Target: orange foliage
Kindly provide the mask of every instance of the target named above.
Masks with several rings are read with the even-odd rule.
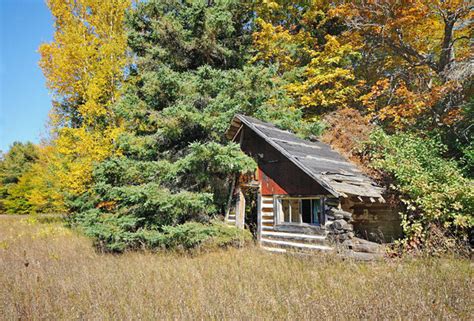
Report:
[[[97,206],[97,208],[101,209],[102,208],[108,211],[112,211],[116,209],[116,202],[114,201],[102,201],[104,202],[100,202]]]
[[[323,120],[327,126],[321,138],[322,141],[330,145],[334,149],[352,161],[359,165],[362,170],[367,173],[374,174],[372,170],[367,166],[367,162],[361,155],[360,151],[364,142],[368,140],[373,127],[369,122],[367,118],[362,116],[357,110],[349,108],[343,108],[326,115]]]
[[[471,32],[470,25],[474,15],[468,1],[458,0],[426,0],[412,1],[370,0],[366,1],[343,1],[345,4],[333,8],[330,14],[345,18],[350,30],[345,37],[356,46],[360,44],[370,59],[363,70],[368,84],[367,93],[361,97],[361,101],[373,119],[378,120],[395,129],[404,129],[420,121],[431,126],[436,125],[451,125],[460,120],[459,109],[468,94],[461,92],[463,82],[469,81],[469,67],[472,54],[469,43]]]

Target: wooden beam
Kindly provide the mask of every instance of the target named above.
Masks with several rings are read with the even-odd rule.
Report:
[[[238,193],[239,197],[238,199],[236,213],[236,226],[237,228],[244,229],[245,223],[245,208],[246,206],[245,201],[245,197],[241,189],[239,187]]]
[[[262,209],[262,198],[260,190],[258,193],[257,202],[257,240],[259,244],[261,244],[262,230],[262,214],[263,216]]]
[[[240,125],[240,126],[237,131],[232,138],[231,142],[232,141],[235,141],[236,137],[238,136],[241,131],[243,127],[243,125]]]
[[[227,203],[225,217],[226,221],[228,219],[230,212],[231,205],[232,201],[233,193],[234,193],[235,185],[237,179],[237,175],[234,175],[232,179],[230,191]]]

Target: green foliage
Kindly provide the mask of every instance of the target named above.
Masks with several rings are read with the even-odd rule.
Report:
[[[36,146],[30,142],[26,143],[14,142],[7,153],[1,156],[0,161],[0,211],[4,211],[8,213],[25,214],[31,210],[32,206],[27,198],[30,187],[24,184],[19,184],[21,178],[31,167],[38,159],[38,151]]]
[[[444,140],[448,141],[449,144],[453,139],[452,137],[454,136],[454,144],[450,144],[451,150],[459,150],[461,155],[459,157],[460,161],[463,166],[466,176],[473,178],[474,174],[474,102],[474,97],[471,97],[470,101],[463,105],[462,112],[462,121],[458,123],[455,129],[461,135],[445,135],[447,136]]]
[[[177,248],[192,249],[200,246],[209,247],[213,247],[240,246],[247,242],[251,241],[252,237],[249,231],[240,230],[234,227],[231,227],[221,222],[213,222],[210,224],[205,224],[194,222],[189,222],[184,224],[175,226],[165,226],[163,229],[162,238],[160,246],[172,249]]]
[[[197,143],[193,143],[189,145],[189,149],[190,153],[185,157],[177,161],[178,172],[182,177],[182,181],[188,186],[193,186],[193,189],[213,191],[214,182],[230,177],[239,173],[247,173],[256,170],[256,164],[254,160],[241,152],[240,147],[234,143],[230,143],[227,145],[221,145],[217,143],[210,142],[205,144]]]
[[[251,41],[251,31],[246,25],[253,14],[246,2],[233,0],[227,1],[216,1],[209,3],[202,1],[170,1],[150,0],[138,4],[135,10],[129,14],[129,47],[141,57],[147,56],[168,65],[173,69],[183,71],[196,68],[203,65],[212,65],[227,68],[239,67],[246,59],[241,50],[249,45]]]
[[[140,220],[130,215],[119,215],[103,214],[98,209],[93,209],[73,216],[69,223],[75,226],[79,226],[85,234],[93,238],[97,247],[103,251],[114,252],[122,252],[128,249],[180,249],[189,250],[199,248],[226,247],[227,246],[241,246],[245,243],[249,242],[252,238],[250,233],[227,225],[221,222],[215,221],[207,223],[189,222],[177,225],[164,225],[159,228],[137,228]]]
[[[372,134],[370,148],[373,159],[372,163],[375,168],[382,170],[392,176],[394,180],[392,188],[402,194],[401,199],[405,206],[405,210],[403,214],[403,227],[408,240],[422,240],[426,238],[432,225],[444,228],[459,236],[465,236],[474,225],[474,194],[473,181],[463,176],[456,162],[442,157],[447,148],[436,138],[422,138],[410,133],[398,133],[390,136],[379,129]]]
[[[268,109],[267,103],[271,98],[277,100],[285,96],[273,85],[274,70],[257,67],[245,67],[246,53],[251,43],[250,31],[246,25],[252,15],[242,1],[219,1],[205,6],[201,1],[181,2],[149,1],[140,3],[128,13],[129,45],[135,55],[135,61],[129,68],[129,75],[121,98],[114,107],[114,113],[124,120],[125,131],[116,142],[122,156],[110,158],[98,164],[93,173],[93,193],[89,197],[73,200],[76,223],[84,228],[104,247],[118,252],[142,242],[148,246],[175,246],[184,232],[194,235],[184,242],[194,244],[193,238],[211,233],[204,230],[197,233],[195,226],[188,231],[183,228],[171,229],[191,221],[208,222],[216,215],[224,213],[229,190],[229,180],[237,174],[255,171],[256,163],[241,151],[238,145],[227,142],[224,135],[235,113],[255,114]],[[284,103],[277,107],[293,127],[301,120],[301,113],[287,111]],[[167,234],[172,241],[164,241],[162,236]]]

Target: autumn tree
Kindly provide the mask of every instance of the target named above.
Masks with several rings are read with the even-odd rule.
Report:
[[[473,225],[472,208],[473,129],[472,104],[469,99],[472,94],[472,55],[469,41],[472,35],[472,4],[467,1],[409,1],[368,0],[364,1],[346,1],[331,10],[331,15],[344,19],[347,28],[340,40],[360,48],[361,58],[354,70],[355,75],[361,82],[361,111],[369,116],[372,123],[381,126],[371,136],[372,145],[366,153],[372,157],[370,165],[378,169],[392,181],[389,188],[401,201],[403,227],[409,248],[421,246],[439,231],[446,232],[445,236],[459,235],[459,240],[465,238]]]
[[[54,146],[61,157],[54,159],[62,162],[53,166],[57,169],[56,178],[61,184],[61,189],[72,195],[78,195],[86,191],[90,182],[93,164],[104,159],[114,153],[113,143],[120,131],[120,121],[114,114],[111,107],[117,99],[119,85],[123,76],[123,69],[126,63],[126,37],[124,27],[125,10],[130,6],[130,0],[112,0],[106,1],[84,0],[49,0],[47,3],[54,18],[55,33],[53,42],[41,45],[39,50],[41,55],[40,65],[46,77],[47,84],[53,95],[53,109],[51,113],[51,120],[54,130]]]
[[[364,79],[369,88],[362,101],[374,118],[395,128],[400,128],[424,122],[426,126],[455,126],[463,116],[461,111],[465,98],[473,93],[468,84],[472,79],[472,65],[469,41],[472,31],[472,4],[468,1],[459,0],[439,1],[384,1],[351,1],[333,10],[336,16],[343,17],[350,31],[346,34],[352,41],[362,46],[363,59],[358,70],[358,76]]]
[[[38,151],[38,159],[32,165],[20,178],[18,184],[18,188],[29,191],[25,195],[31,207],[31,212],[38,213],[63,213],[67,208],[63,191],[63,183],[58,179],[57,174],[63,170],[64,157],[53,144],[54,143],[42,143],[37,147]]]
[[[256,22],[257,30],[253,33],[255,53],[252,62],[275,66],[285,81],[284,88],[294,100],[294,108],[303,108],[307,117],[324,113],[342,107],[350,107],[358,95],[357,82],[354,75],[353,66],[358,61],[359,55],[355,48],[349,43],[342,43],[339,38],[345,27],[342,19],[328,14],[333,6],[330,1],[259,1],[256,10],[257,18]]]
[[[38,158],[38,150],[36,146],[30,142],[26,143],[14,142],[6,154],[1,155],[0,162],[0,211],[10,213],[16,213],[23,214],[28,213],[32,206],[28,199],[28,195],[27,195],[31,188],[23,186],[19,183],[23,175],[29,171]]]

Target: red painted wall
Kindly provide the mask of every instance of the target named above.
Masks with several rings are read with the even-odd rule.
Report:
[[[243,135],[241,142],[241,149],[248,155],[252,157],[256,160],[258,165],[257,178],[261,184],[262,188],[262,195],[321,195],[329,193],[325,189],[284,156],[272,146],[265,141],[248,128],[244,127],[240,135]]]
[[[275,195],[273,194],[282,195],[286,195],[289,193],[288,192],[284,190],[284,188],[277,184],[274,180],[264,173],[262,169],[258,166],[257,173],[257,178],[261,185],[261,191],[262,195]]]

